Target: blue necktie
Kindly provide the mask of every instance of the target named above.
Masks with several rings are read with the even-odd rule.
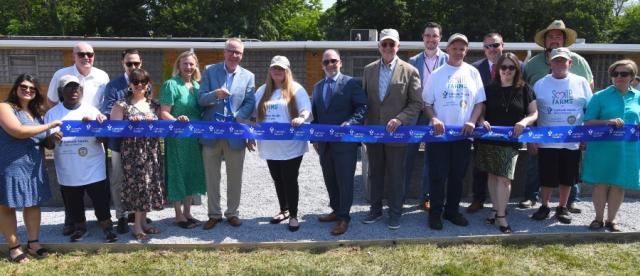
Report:
[[[325,108],[328,108],[331,97],[333,93],[334,86],[334,82],[335,82],[332,78],[328,78],[325,82],[324,101]]]

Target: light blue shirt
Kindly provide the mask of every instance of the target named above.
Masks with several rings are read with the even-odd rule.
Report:
[[[379,95],[380,101],[384,101],[383,100],[385,96],[394,70],[397,63],[398,58],[396,55],[393,60],[388,64],[385,64],[383,60],[382,59],[380,63],[379,80]]]

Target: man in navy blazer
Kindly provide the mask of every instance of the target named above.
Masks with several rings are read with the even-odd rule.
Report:
[[[355,78],[339,73],[342,65],[338,51],[333,49],[324,50],[322,61],[322,67],[326,77],[314,85],[312,97],[312,112],[314,119],[311,123],[346,126],[363,124],[367,108],[367,98],[360,83]],[[331,232],[332,235],[341,235],[347,231],[350,220],[349,214],[353,199],[354,176],[357,162],[357,152],[359,143],[347,142],[314,142],[313,146],[320,156],[320,162],[330,201],[331,213],[319,217],[320,222],[337,222]]]
[[[209,66],[204,72],[198,95],[198,102],[200,106],[204,107],[203,120],[223,122],[235,121],[240,122],[248,122],[255,107],[255,78],[253,73],[239,66],[243,56],[244,47],[242,41],[237,38],[230,38],[225,42],[224,57],[224,62]],[[238,209],[240,201],[243,165],[245,155],[246,139],[201,139],[203,160],[207,185],[208,207],[208,215],[209,219],[202,227],[206,230],[211,229],[218,223],[222,221],[222,210],[220,204],[220,197],[221,164],[223,159],[225,160],[227,181],[227,209],[224,214],[230,224],[236,227],[241,225]]]

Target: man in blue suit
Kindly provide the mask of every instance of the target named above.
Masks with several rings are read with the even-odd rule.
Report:
[[[339,53],[333,49],[328,49],[323,53],[322,68],[325,73],[325,78],[314,85],[312,99],[312,112],[314,119],[311,123],[346,126],[351,125],[359,125],[363,123],[365,114],[367,110],[367,98],[359,82],[351,77],[340,73],[342,65]],[[347,231],[350,220],[349,214],[353,199],[354,176],[357,162],[357,150],[360,143],[342,142],[314,142],[313,146],[320,156],[320,162],[330,201],[331,213],[319,217],[319,222],[337,222],[331,232],[332,235],[341,235]]]
[[[107,83],[104,92],[104,98],[100,108],[101,113],[109,117],[113,106],[116,102],[125,98],[127,94],[128,86],[128,76],[133,69],[141,68],[142,62],[138,49],[126,49],[121,54],[121,61],[124,72],[121,76]],[[123,172],[120,153],[120,148],[121,138],[109,138],[108,143],[108,147],[111,151],[111,171],[109,175],[110,187],[111,196],[114,208],[116,212],[117,224],[116,231],[121,234],[129,232],[128,222],[133,222],[133,213],[130,214],[130,219],[126,218],[121,201],[121,193],[123,177]]]
[[[440,24],[433,22],[428,22],[423,29],[422,36],[425,50],[410,58],[409,63],[418,69],[422,86],[422,91],[431,73],[448,61],[448,54],[443,52],[438,46],[441,38],[442,28]],[[414,166],[415,158],[419,151],[419,142],[408,146],[406,158],[406,166],[405,171],[406,175],[405,184],[405,190],[409,191],[410,189]],[[425,147],[424,161],[424,169],[420,194],[420,207],[427,211],[430,209],[429,194],[429,174],[426,150]],[[428,119],[424,114],[424,112],[420,112],[417,124],[424,125],[429,124]]]
[[[204,73],[198,94],[198,104],[205,108],[203,120],[226,122],[232,121],[247,122],[251,116],[255,107],[255,78],[253,73],[239,66],[243,56],[244,47],[242,41],[237,38],[230,38],[225,42],[224,57],[224,62],[213,65],[207,68]],[[220,204],[220,197],[221,164],[223,159],[225,160],[227,181],[227,209],[224,214],[231,226],[237,227],[242,224],[238,210],[240,201],[243,165],[245,156],[246,140],[242,139],[201,139],[203,159],[205,170],[205,176],[207,184],[208,208],[209,220],[203,225],[203,229],[208,230],[213,228],[218,223],[222,221],[222,210]]]

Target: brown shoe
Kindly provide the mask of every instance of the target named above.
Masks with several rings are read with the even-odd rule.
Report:
[[[473,201],[471,205],[469,205],[467,209],[467,213],[474,213],[480,210],[484,207],[483,204],[483,202],[479,201]]]
[[[228,217],[228,221],[231,226],[237,227],[241,225],[242,223],[240,219],[236,216],[234,216],[229,218]]]
[[[203,225],[203,229],[205,230],[209,230],[215,227],[218,223],[222,221],[222,219],[217,218],[209,218],[209,220],[204,224]]]
[[[428,200],[423,201],[420,205],[420,208],[426,211],[429,211],[430,209],[430,201]]]
[[[338,220],[338,218],[334,211],[329,214],[323,215],[318,218],[319,221],[322,222],[333,222]]]
[[[344,220],[339,220],[334,227],[331,232],[332,235],[336,236],[344,234],[348,229],[349,224],[350,223]]]

